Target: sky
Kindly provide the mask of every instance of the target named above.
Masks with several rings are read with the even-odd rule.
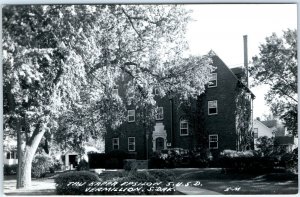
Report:
[[[185,6],[193,11],[191,14],[193,21],[188,24],[187,31],[187,37],[190,47],[190,53],[194,55],[203,55],[212,50],[221,58],[228,67],[233,68],[231,67],[243,66],[244,59],[243,42],[243,35],[247,35],[248,39],[248,59],[251,64],[252,57],[259,54],[259,45],[263,43],[266,37],[270,36],[274,31],[278,36],[282,35],[284,30],[297,28],[297,4],[209,4],[193,4]],[[264,100],[264,95],[268,88],[265,86],[250,88],[255,95],[253,114],[254,118],[261,117],[265,114],[270,114],[269,108]]]

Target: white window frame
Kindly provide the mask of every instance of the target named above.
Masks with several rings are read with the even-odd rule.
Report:
[[[135,110],[128,110],[127,114],[128,112],[127,119],[128,117],[128,122],[135,122]],[[130,117],[132,116],[133,117],[133,120],[130,120]],[[131,111],[133,114],[134,115],[131,115],[130,116]]]
[[[208,101],[208,115],[217,115],[218,113],[218,104],[217,100],[210,100],[212,101]],[[216,113],[210,113],[210,108],[211,110],[210,103],[214,103],[212,102],[216,102]]]
[[[136,144],[135,137],[128,137],[128,151],[135,151],[136,147]],[[132,149],[130,149],[130,145],[133,145],[134,148]],[[134,139],[133,142],[130,142],[130,139]]]
[[[120,146],[119,145],[119,138],[114,138],[112,138],[112,149],[115,150],[119,150]],[[115,144],[118,148],[116,149],[114,148]],[[116,139],[117,141],[117,142],[116,144],[114,140]]]
[[[253,137],[254,137],[254,139],[257,139],[258,138],[258,128],[253,128],[253,133],[254,134]],[[255,137],[255,133],[257,134],[257,136]],[[256,131],[256,132],[255,132]]]
[[[159,95],[159,89],[158,88],[154,88],[154,95]]]
[[[218,134],[211,134],[213,135],[209,135],[209,149],[218,149]],[[216,142],[217,143],[217,147],[211,147],[211,142]],[[216,140],[212,141],[212,137],[216,137]]]
[[[211,73],[210,76],[210,78],[213,78],[213,75],[215,79],[210,79],[208,86],[209,88],[216,87],[217,87],[217,73]],[[211,85],[210,82],[213,82],[211,81],[216,81],[215,85]]]
[[[157,109],[156,120],[163,120],[164,118],[164,111],[163,107],[158,107]],[[160,113],[159,115],[159,110],[161,110],[161,117],[159,117]]]
[[[189,134],[189,130],[188,121],[184,119],[182,120],[180,120],[180,136],[188,136]],[[182,123],[186,123],[187,125],[187,127],[185,128],[182,127]],[[182,133],[182,130],[185,129],[187,130],[187,133]]]

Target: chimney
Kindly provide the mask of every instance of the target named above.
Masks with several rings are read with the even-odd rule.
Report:
[[[246,83],[247,87],[249,87],[248,76],[248,52],[247,39],[247,35],[245,35],[243,36],[244,46],[244,65],[246,72]]]

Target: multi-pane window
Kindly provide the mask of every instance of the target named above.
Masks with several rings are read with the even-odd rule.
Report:
[[[217,106],[217,100],[213,100],[215,101],[208,101],[208,115],[213,115],[218,113]]]
[[[17,159],[17,152],[15,151],[10,151],[12,152],[7,152],[6,157],[6,159]]]
[[[258,138],[258,128],[255,128],[253,129],[254,133],[254,138]]]
[[[162,120],[163,118],[163,107],[158,107],[157,109],[156,120]]]
[[[181,120],[180,123],[180,135],[183,136],[188,135],[188,121],[186,120]]]
[[[134,122],[135,120],[135,110],[128,110],[128,122]]]
[[[128,137],[128,151],[135,151],[135,137]]]
[[[112,140],[113,150],[118,150],[119,148],[119,138],[113,138]]]
[[[218,135],[214,134],[215,135],[209,135],[209,148],[212,149],[218,149]]]
[[[208,87],[217,87],[217,73],[211,73],[210,77],[210,81],[209,82]]]

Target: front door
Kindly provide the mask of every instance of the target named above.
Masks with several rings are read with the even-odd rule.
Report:
[[[69,155],[69,165],[72,165],[73,168],[77,166],[77,155]]]
[[[159,151],[163,149],[164,149],[164,139],[162,137],[158,137],[156,140],[156,150]]]

